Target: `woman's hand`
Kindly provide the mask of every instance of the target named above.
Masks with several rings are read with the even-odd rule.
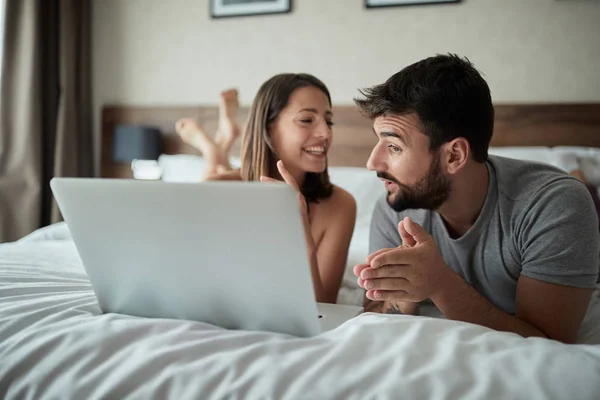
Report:
[[[277,161],[277,167],[284,181],[294,189],[297,193],[299,206],[305,233],[305,237],[309,254],[309,258],[313,256],[316,249],[315,248],[314,240],[312,236],[309,219],[306,200],[294,178],[285,167],[282,161]],[[271,182],[282,182],[280,181],[269,177],[261,176],[259,181],[268,183]]]

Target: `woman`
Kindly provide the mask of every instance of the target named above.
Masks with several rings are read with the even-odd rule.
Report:
[[[350,194],[330,183],[327,170],[327,155],[332,143],[332,120],[331,99],[328,89],[319,79],[307,74],[281,74],[273,77],[262,85],[251,107],[242,143],[241,170],[233,170],[228,160],[231,147],[240,132],[235,122],[235,114],[238,107],[237,92],[232,90],[221,93],[219,125],[214,141],[205,133],[197,122],[191,119],[183,119],[177,122],[176,130],[182,139],[202,152],[207,165],[204,180],[236,180],[268,182],[284,180],[298,191],[315,294],[318,302],[335,303],[344,271],[356,216],[356,202]]]

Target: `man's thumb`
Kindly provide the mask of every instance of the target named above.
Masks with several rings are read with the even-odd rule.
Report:
[[[402,241],[402,246],[407,247],[413,247],[416,243],[415,239],[406,231],[405,226],[405,221],[404,219],[399,222],[398,227],[398,231]]]
[[[418,224],[413,221],[408,217],[403,220],[404,224],[404,228],[406,231],[413,239],[417,243],[427,243],[430,239],[430,235]]]

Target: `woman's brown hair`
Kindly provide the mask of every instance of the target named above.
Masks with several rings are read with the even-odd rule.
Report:
[[[260,88],[249,111],[249,116],[242,139],[241,162],[241,176],[243,180],[252,181],[259,180],[261,175],[272,177],[277,174],[273,170],[279,157],[272,145],[269,130],[281,112],[287,105],[290,97],[294,90],[303,87],[315,87],[322,91],[327,97],[331,107],[331,96],[325,84],[315,77],[308,74],[288,74],[276,75],[264,83]],[[327,168],[324,172],[318,173],[307,172],[305,181],[300,190],[308,202],[314,202],[331,196],[333,187],[329,180]]]

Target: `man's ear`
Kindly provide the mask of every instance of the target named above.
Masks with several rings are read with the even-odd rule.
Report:
[[[448,174],[455,174],[461,170],[466,164],[470,156],[470,147],[468,141],[464,138],[460,137],[442,145],[442,161]]]

